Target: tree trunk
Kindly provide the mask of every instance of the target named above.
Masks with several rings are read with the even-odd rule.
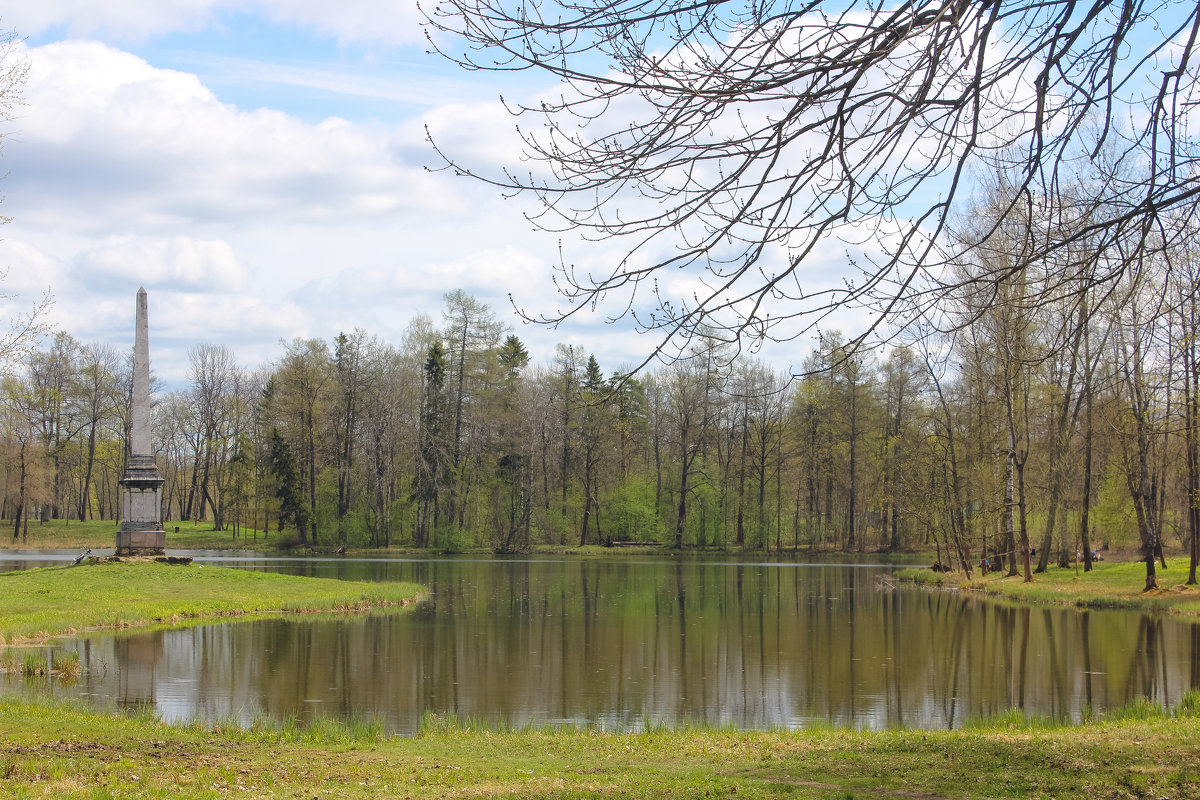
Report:
[[[1093,428],[1091,392],[1089,383],[1086,393],[1085,437],[1084,441],[1083,478],[1083,486],[1081,502],[1080,538],[1084,562],[1084,572],[1092,571],[1093,560],[1089,526],[1089,516],[1091,493],[1093,450]]]

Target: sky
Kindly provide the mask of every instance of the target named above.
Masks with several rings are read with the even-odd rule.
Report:
[[[412,0],[355,0],[334,4],[310,0],[41,0],[10,5],[0,23],[21,38],[16,53],[30,65],[21,105],[1,132],[0,213],[12,220],[0,229],[0,266],[8,270],[1,289],[29,306],[48,288],[55,296],[51,322],[81,340],[132,346],[135,293],[143,285],[149,293],[151,354],[156,375],[170,387],[186,381],[189,348],[199,343],[226,344],[246,368],[268,364],[282,355],[281,339],[335,336],[356,328],[398,345],[411,321],[424,312],[440,325],[444,292],[460,288],[488,305],[525,342],[536,363],[549,363],[559,342],[594,353],[606,373],[639,364],[657,341],[637,334],[631,322],[584,315],[556,329],[522,324],[513,307],[549,314],[564,306],[551,281],[562,245],[571,260],[602,264],[618,255],[603,244],[583,244],[535,230],[525,217],[529,202],[442,169],[427,137],[472,164],[517,163],[521,147],[499,97],[530,97],[547,88],[536,75],[465,73],[430,53]],[[798,366],[813,343],[805,339],[770,354],[779,370]]]

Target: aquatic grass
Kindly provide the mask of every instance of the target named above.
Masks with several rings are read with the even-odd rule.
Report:
[[[387,737],[386,725],[383,719],[372,716],[355,716],[348,719],[340,719],[325,715],[319,715],[306,725],[296,727],[295,741],[320,745],[340,744],[338,745],[372,743]]]
[[[24,676],[29,677],[42,676],[47,675],[49,670],[47,660],[45,656],[38,652],[33,651],[29,651],[25,653],[22,665],[21,672]]]
[[[5,673],[15,673],[20,671],[20,665],[16,656],[16,651],[12,648],[5,648],[0,654],[0,672]]]
[[[455,735],[471,733],[513,733],[513,724],[502,720],[486,720],[471,716],[460,717],[453,713],[441,714],[425,710],[417,726],[417,736],[448,735]],[[536,730],[531,726],[526,726],[524,730]]]
[[[0,574],[0,592],[13,600],[0,614],[0,631],[11,641],[34,641],[95,628],[127,628],[151,625],[172,625],[198,618],[233,617],[278,613],[355,612],[411,604],[421,595],[421,588],[410,583],[350,581],[304,577],[200,565],[173,565],[156,562],[104,562],[73,567],[59,566]]]
[[[897,570],[893,574],[895,579],[920,585],[948,588],[959,588],[960,583],[956,573],[948,573],[936,572],[928,568],[909,567]]]
[[[808,733],[817,734],[821,733],[830,734],[839,733],[855,729],[847,725],[830,720],[822,719],[807,721],[803,724],[802,730]]]
[[[73,679],[79,677],[81,670],[80,661],[78,652],[74,651],[60,651],[54,653],[52,657],[51,668],[52,672],[62,678]]]
[[[509,734],[553,733],[558,734],[641,735],[694,733],[699,734],[738,734],[746,732],[732,722],[715,723],[702,720],[684,720],[670,721],[646,718],[628,725],[614,727],[602,719],[594,722],[539,720],[527,720],[520,722],[486,719],[473,716],[460,717],[453,713],[441,714],[426,710],[418,724],[416,736],[472,734],[484,733]],[[804,726],[804,731],[857,731],[852,723],[840,723],[818,720]],[[783,727],[765,732],[788,732]]]
[[[1062,723],[1048,716],[1035,714],[1031,715],[1019,708],[1011,708],[994,714],[972,715],[963,722],[962,728],[966,730],[995,732],[1000,731],[1025,731],[1048,730],[1060,727]]]
[[[1108,721],[1154,721],[1168,718],[1170,715],[1164,706],[1144,697],[1140,697],[1131,702],[1108,710],[1104,717]]]
[[[1175,716],[1182,717],[1200,717],[1200,688],[1192,688],[1185,693],[1175,707],[1174,712]]]
[[[376,742],[390,737],[385,720],[373,715],[355,715],[345,719],[322,714],[306,721],[296,716],[281,719],[258,713],[248,719],[236,713],[229,713],[212,720],[199,720],[187,724],[191,730],[239,739],[243,741],[286,744],[339,745],[356,745]]]

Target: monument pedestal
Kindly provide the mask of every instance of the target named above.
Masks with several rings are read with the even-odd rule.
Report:
[[[116,535],[116,556],[146,556],[165,555],[165,530],[119,530]]]

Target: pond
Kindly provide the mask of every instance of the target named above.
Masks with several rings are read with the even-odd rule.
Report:
[[[252,720],[257,717],[308,719],[320,715],[380,718],[393,733],[413,734],[425,712],[514,726],[572,724],[627,731],[658,724],[704,723],[749,729],[794,728],[819,723],[863,727],[958,728],[967,718],[1014,709],[1071,721],[1144,697],[1170,705],[1200,681],[1200,625],[1175,618],[1131,612],[1019,607],[973,596],[892,586],[887,565],[802,564],[690,558],[516,559],[285,559],[244,554],[201,554],[211,563],[337,578],[414,581],[429,587],[432,596],[416,611],[344,619],[283,617],[133,634],[91,636],[52,645],[79,652],[83,673],[75,683],[2,676],[0,689],[87,697],[101,707],[151,706],[166,720]],[[27,557],[0,555],[0,570],[37,562]]]

